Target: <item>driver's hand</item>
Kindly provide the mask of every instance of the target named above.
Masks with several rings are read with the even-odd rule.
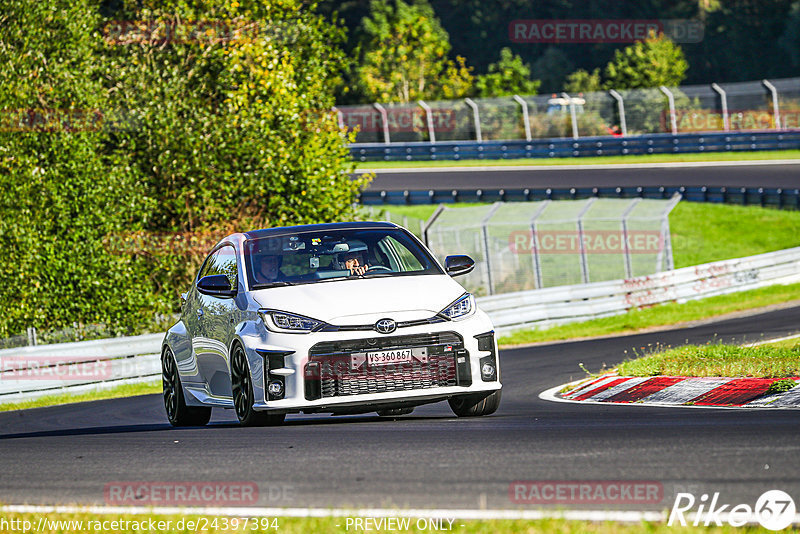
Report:
[[[366,265],[360,266],[356,266],[352,268],[351,269],[351,275],[357,275],[359,276],[365,274],[366,272],[370,267],[368,264]]]

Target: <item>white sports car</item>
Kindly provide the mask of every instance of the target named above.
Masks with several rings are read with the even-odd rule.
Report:
[[[474,297],[450,277],[469,272],[475,264],[468,256],[449,256],[442,267],[421,242],[402,227],[381,221],[284,227],[232,234],[219,242],[206,258],[191,289],[183,295],[182,317],[165,335],[162,351],[163,393],[168,420],[175,426],[207,424],[213,407],[233,408],[242,425],[281,424],[288,412],[348,414],[373,412],[390,417],[410,413],[416,405],[447,400],[457,416],[491,415],[499,406],[501,389],[498,353],[492,322],[477,306]]]

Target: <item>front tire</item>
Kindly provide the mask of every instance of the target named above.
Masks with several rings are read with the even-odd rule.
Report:
[[[190,407],[186,405],[180,378],[174,356],[170,348],[166,348],[162,355],[162,389],[165,408],[168,419],[171,425],[176,427],[193,426],[204,426],[209,422],[211,415],[211,407]]]
[[[254,395],[251,376],[243,347],[236,344],[231,356],[231,381],[234,406],[237,417],[242,426],[273,426],[282,424],[285,418],[285,414],[277,414],[269,412],[257,411],[253,409]]]
[[[501,390],[497,390],[487,395],[486,393],[471,395],[466,395],[454,397],[448,400],[449,405],[456,416],[461,417],[472,417],[489,415],[495,412],[499,406],[501,398]]]

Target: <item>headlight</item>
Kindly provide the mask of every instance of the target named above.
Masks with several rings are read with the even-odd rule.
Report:
[[[439,313],[451,320],[459,320],[465,318],[473,313],[476,308],[473,295],[468,293],[466,293]]]
[[[266,310],[260,310],[260,314],[268,329],[275,332],[294,333],[306,333],[315,331],[326,325],[323,322],[307,317],[280,311]]]

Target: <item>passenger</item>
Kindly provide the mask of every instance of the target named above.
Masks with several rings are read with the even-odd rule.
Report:
[[[259,283],[269,283],[277,280],[280,275],[280,271],[279,271],[282,261],[282,256],[276,255],[263,255],[259,261],[259,267],[257,273],[256,272]]]

